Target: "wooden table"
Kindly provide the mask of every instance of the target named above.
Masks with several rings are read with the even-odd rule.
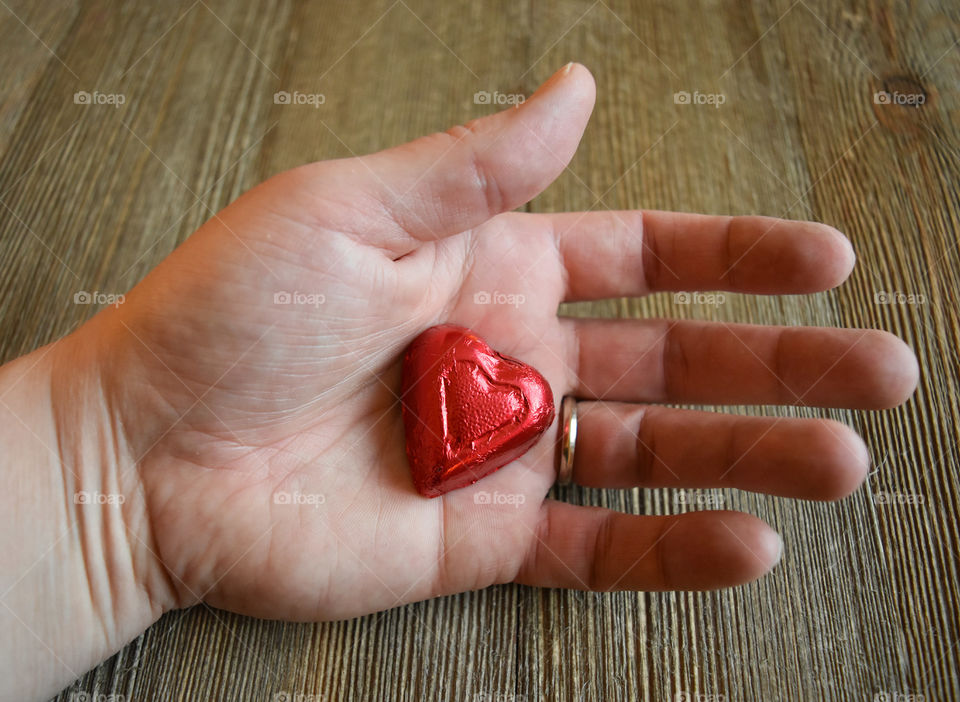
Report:
[[[785,535],[787,553],[773,574],[750,586],[708,594],[588,594],[508,586],[412,605],[345,623],[298,625],[258,621],[200,607],[171,614],[68,690],[125,695],[127,700],[210,699],[598,700],[895,699],[954,699],[958,694],[958,328],[958,98],[960,10],[929,3],[856,2],[846,7],[825,0],[624,2],[620,0],[460,2],[297,3],[282,1],[0,2],[0,230],[2,353],[7,360],[63,335],[94,312],[71,302],[76,290],[125,291],[211,215],[246,189],[276,172],[305,162],[378,150],[496,109],[473,103],[476,91],[527,94],[561,64],[575,58],[595,72],[598,104],[579,152],[559,181],[529,206],[534,211],[639,207],[736,214],[755,213],[822,220],[848,232],[859,254],[859,269],[842,289],[808,298],[729,297],[724,305],[676,304],[671,296],[599,304],[571,312],[611,315],[663,315],[767,323],[873,326],[895,331],[913,345],[922,361],[922,384],[914,399],[901,409],[882,413],[828,412],[864,433],[876,464],[865,488],[840,504],[817,504],[729,492],[725,505],[761,515]],[[696,509],[667,491],[601,491],[572,488],[565,499],[651,513]],[[275,104],[276,91],[324,94],[322,106]]]

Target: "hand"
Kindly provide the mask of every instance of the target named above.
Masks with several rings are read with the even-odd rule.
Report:
[[[402,351],[420,331],[448,321],[474,329],[496,349],[531,364],[547,377],[556,398],[572,393],[584,401],[574,480],[600,487],[731,487],[809,499],[841,498],[861,484],[868,466],[868,452],[850,428],[823,420],[740,417],[651,406],[645,403],[788,404],[862,408],[890,407],[910,396],[918,377],[913,355],[898,339],[879,331],[768,327],[660,320],[581,320],[557,318],[557,303],[662,291],[728,290],[762,294],[805,294],[841,284],[855,264],[851,246],[829,226],[756,217],[718,217],[639,211],[544,214],[510,213],[548,186],[572,157],[592,109],[595,85],[583,66],[563,68],[522,106],[370,156],[310,164],[278,175],[244,195],[203,226],[130,293],[121,308],[106,310],[77,334],[96,346],[99,383],[124,456],[117,469],[133,471],[142,487],[143,513],[131,520],[131,549],[151,552],[171,585],[164,608],[199,602],[261,617],[318,620],[352,617],[408,602],[504,582],[587,589],[707,589],[740,584],[762,575],[777,561],[781,545],[774,531],[753,516],[729,511],[703,511],[674,516],[635,516],[544,499],[555,478],[555,426],[527,455],[477,485],[428,500],[415,493],[409,478],[398,398]],[[505,496],[500,504],[476,504],[480,490]],[[512,295],[488,305],[480,293]]]

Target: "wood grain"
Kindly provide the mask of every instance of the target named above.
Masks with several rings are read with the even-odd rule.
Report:
[[[822,505],[724,491],[725,506],[756,513],[782,531],[788,549],[774,574],[748,587],[708,594],[589,594],[505,586],[409,606],[352,621],[313,626],[262,622],[204,608],[172,613],[62,694],[125,695],[127,700],[570,700],[911,699],[956,699],[960,695],[958,629],[958,353],[958,98],[960,10],[945,3],[829,2],[825,0],[628,2],[607,0],[334,3],[187,1],[177,3],[7,2],[0,9],[0,264],[0,354],[8,360],[70,331],[94,311],[71,301],[77,290],[123,292],[212,214],[262,178],[305,161],[361,154],[461,122],[493,109],[472,104],[475,90],[529,93],[558,66],[574,58],[593,70],[599,86],[596,112],[575,160],[554,186],[529,206],[535,211],[640,207],[726,213],[760,213],[826,221],[849,233],[861,262],[850,283],[827,295],[762,299],[730,295],[722,305],[678,305],[669,295],[572,307],[566,313],[617,316],[657,315],[752,322],[880,327],[898,333],[916,348],[923,368],[922,387],[906,407],[884,413],[829,412],[865,434],[877,466],[864,489],[840,504]],[[573,488],[559,491],[563,499],[649,514],[691,510],[668,491],[602,491]],[[275,90],[323,93],[327,101],[317,110],[275,105]],[[77,90],[125,96],[120,107],[75,104]],[[874,103],[879,90],[926,96],[920,107]],[[680,92],[723,95],[721,106],[675,103]],[[742,413],[786,413],[772,408],[732,408]]]

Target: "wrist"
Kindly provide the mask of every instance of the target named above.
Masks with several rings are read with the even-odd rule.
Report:
[[[5,489],[0,497],[5,559],[0,615],[4,625],[5,688],[23,697],[49,695],[141,633],[166,610],[175,607],[174,590],[156,552],[136,457],[131,452],[123,429],[105,391],[99,348],[104,315],[99,316],[68,337],[0,367],[0,456]]]
[[[50,408],[64,482],[69,500],[68,509],[78,524],[97,523],[101,532],[90,539],[92,556],[102,556],[102,563],[89,563],[87,567],[100,566],[101,587],[113,578],[105,592],[114,592],[113,602],[102,602],[103,611],[116,615],[118,622],[146,611],[154,613],[154,619],[166,611],[176,608],[178,599],[157,551],[140,469],[142,458],[130,432],[135,430],[126,419],[117,400],[116,386],[126,382],[111,375],[106,347],[114,342],[112,316],[108,313],[99,315],[60,342],[50,354]]]

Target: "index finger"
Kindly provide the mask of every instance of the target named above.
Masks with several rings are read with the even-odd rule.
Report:
[[[657,291],[682,291],[717,290],[761,294],[803,294],[823,291],[841,284],[849,275],[855,263],[854,250],[844,234],[825,224],[757,216],[725,216],[637,210],[532,215],[551,226],[567,275],[566,302],[641,295]]]

